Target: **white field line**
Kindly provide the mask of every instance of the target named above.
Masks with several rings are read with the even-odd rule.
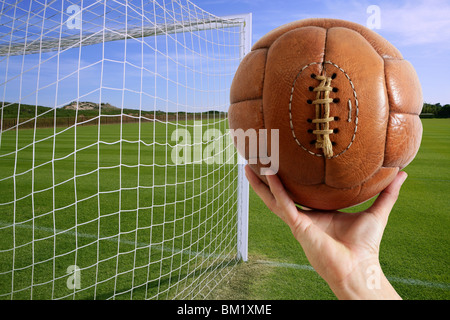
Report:
[[[204,258],[218,257],[214,254],[206,254],[189,249],[168,248],[159,244],[152,244],[141,242],[137,242],[129,240],[106,237],[107,238],[99,238],[98,235],[61,230],[50,228],[48,227],[34,226],[34,229],[55,234],[64,234],[70,236],[75,236],[80,238],[99,239],[97,240],[116,242],[118,241],[122,244],[126,244],[136,246],[136,248],[147,247],[151,246],[152,249],[170,252],[174,254],[180,253],[192,256],[200,256]],[[387,276],[389,281],[415,286],[421,286],[446,290],[450,290],[450,284],[426,281],[421,280]],[[273,261],[262,260],[258,260],[255,262],[267,265],[272,267],[276,267],[296,269],[311,271],[315,271],[312,266]],[[27,229],[32,229],[33,225],[23,224],[16,224],[15,227]],[[0,226],[5,227],[12,225],[0,221]]]
[[[387,279],[391,282],[395,282],[415,286],[421,286],[446,290],[450,290],[450,284],[446,283],[442,283],[426,281],[416,279],[412,279],[397,277],[393,277],[387,276]],[[280,262],[263,260],[258,260],[255,262],[259,263],[274,267],[288,268],[304,270],[311,271],[315,271],[313,267],[309,265],[304,265],[289,263]]]

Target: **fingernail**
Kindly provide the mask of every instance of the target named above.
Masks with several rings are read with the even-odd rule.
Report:
[[[407,180],[408,174],[407,173],[403,171],[404,172],[402,180],[402,183],[405,182],[406,178]]]

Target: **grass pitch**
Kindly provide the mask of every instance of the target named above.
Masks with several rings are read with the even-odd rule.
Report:
[[[450,221],[449,209],[450,205],[450,119],[422,119],[424,132],[421,146],[417,156],[410,165],[405,168],[408,177],[402,188],[399,198],[390,216],[381,245],[380,259],[384,272],[403,299],[439,299],[448,300],[450,296],[450,239],[449,235]],[[231,294],[224,289],[224,295],[239,299],[335,299],[334,295],[327,285],[311,268],[299,244],[293,237],[289,229],[277,216],[270,212],[256,194],[251,190],[250,198],[249,249],[250,259],[247,265],[243,267],[241,273],[237,272],[233,286],[240,287],[237,283],[242,283],[242,287]],[[359,212],[368,207],[372,201],[351,209]]]
[[[236,191],[236,172],[231,164],[210,165],[202,164],[163,166],[169,162],[171,147],[166,145],[174,129],[171,125],[144,123],[140,126],[136,124],[77,127],[76,139],[74,129],[58,128],[55,140],[53,129],[22,130],[3,133],[1,139],[0,186],[0,298],[9,299],[13,290],[15,299],[80,298],[170,298],[182,292],[184,287],[197,288],[216,282],[210,280],[228,265],[234,263],[235,227]],[[421,147],[416,158],[405,170],[409,176],[402,188],[399,199],[392,212],[382,241],[380,258],[385,273],[403,299],[450,299],[450,239],[448,232],[450,225],[449,207],[450,175],[450,119],[423,119],[424,133]],[[323,280],[312,270],[301,248],[282,221],[269,211],[251,189],[250,194],[249,261],[234,268],[234,275],[213,292],[211,298],[228,299],[335,299],[334,295]],[[67,289],[67,269],[71,264],[81,267],[81,291]],[[209,126],[225,131],[226,123],[218,122]],[[370,202],[352,210],[365,209]]]

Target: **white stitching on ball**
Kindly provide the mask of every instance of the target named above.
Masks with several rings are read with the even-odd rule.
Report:
[[[355,127],[353,135],[351,140],[348,146],[343,150],[339,153],[330,157],[330,158],[335,158],[347,151],[353,143],[356,136],[358,125],[359,105],[356,91],[353,83],[346,71],[334,63],[330,61],[325,61],[324,63],[333,65],[343,73],[344,73],[352,88],[355,101]],[[295,86],[296,82],[300,75],[304,70],[312,65],[319,64],[323,64],[320,62],[313,62],[308,64],[301,68],[301,69],[294,80],[291,88],[291,92],[289,102],[289,114],[290,126],[293,137],[297,144],[303,149],[309,153],[316,156],[321,157],[324,155],[322,154],[315,153],[308,149],[300,143],[295,134],[294,129],[292,117],[292,103]]]

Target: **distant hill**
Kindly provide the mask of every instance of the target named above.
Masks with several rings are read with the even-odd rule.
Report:
[[[62,107],[55,109],[50,107],[30,105],[26,104],[20,104],[20,112],[19,119],[26,119],[38,116],[48,118],[54,117],[54,111],[56,110],[56,117],[75,117],[78,113],[78,116],[92,117],[99,115],[99,104],[87,101],[79,102],[74,101]],[[214,110],[199,113],[173,112],[167,112],[159,110],[141,110],[125,108],[119,108],[108,103],[101,103],[101,114],[107,115],[124,114],[138,116],[139,114],[150,118],[154,116],[174,115],[183,116],[187,114],[206,114],[220,116],[222,116],[227,113]],[[17,118],[19,111],[19,103],[0,102],[0,107],[2,107],[3,118]]]
[[[65,106],[56,109],[49,107],[24,104],[20,104],[20,119],[32,118],[39,114],[42,117],[53,117],[55,116],[53,111],[56,110],[56,117],[75,117],[76,114],[86,116],[96,116],[99,112],[99,106],[97,103],[89,102],[73,102]],[[19,104],[6,102],[2,103],[0,101],[0,106],[4,105],[3,110],[3,118],[17,118],[19,111]],[[108,103],[101,103],[101,113],[109,115],[122,113],[122,109],[114,106]],[[139,114],[139,110],[123,108],[123,114],[130,114],[137,115]],[[153,111],[142,111],[142,114],[153,114]]]
[[[99,105],[98,103],[88,102],[81,102],[74,101],[69,104],[63,107],[62,108],[62,109],[69,110],[74,110],[78,109],[79,111],[82,110],[97,110],[99,109]],[[105,111],[108,110],[115,111],[119,111],[120,114],[120,108],[114,106],[108,103],[101,103],[101,109]]]

